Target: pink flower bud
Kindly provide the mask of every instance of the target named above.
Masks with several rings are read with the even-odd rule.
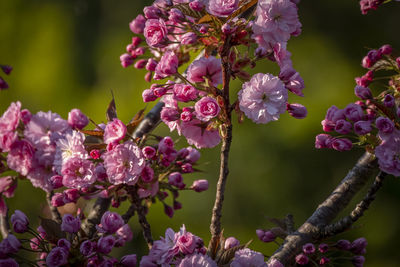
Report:
[[[363,111],[361,107],[360,106],[353,103],[349,103],[344,110],[344,114],[346,118],[354,122],[361,120],[363,116]]]
[[[391,54],[393,50],[391,46],[392,45],[386,44],[384,45],[380,48],[379,47],[379,52],[382,54],[386,55],[390,55]]]
[[[226,250],[231,248],[239,246],[240,244],[239,240],[234,237],[228,237],[225,241],[224,245],[224,249]]]
[[[316,250],[314,245],[312,243],[308,243],[304,245],[303,246],[303,252],[306,254],[313,254],[315,251]]]
[[[197,11],[201,11],[203,10],[205,6],[203,2],[203,0],[193,0],[193,1],[189,3],[189,6],[192,10]]]
[[[352,262],[355,267],[362,267],[364,266],[365,258],[364,256],[355,256],[352,258]]]
[[[329,247],[327,244],[323,243],[322,242],[319,246],[318,250],[322,253],[324,253],[328,251]]]
[[[58,247],[54,247],[47,256],[46,258],[46,262],[47,266],[52,267],[60,266],[64,265],[68,263],[68,250],[67,252],[64,248]]]
[[[8,83],[1,77],[0,78],[0,90],[8,89],[9,87]]]
[[[68,117],[68,124],[73,128],[82,129],[88,125],[89,121],[89,120],[86,115],[82,113],[79,109],[73,109],[69,112]]]
[[[354,129],[355,133],[359,135],[363,135],[367,134],[372,131],[371,121],[359,121],[354,124]]]
[[[76,201],[80,198],[80,194],[78,189],[68,189],[63,192],[64,198],[66,202],[67,203],[71,202],[76,203]]]
[[[207,191],[206,190],[208,189],[209,185],[208,180],[202,179],[200,180],[195,180],[190,188],[197,192]]]
[[[367,87],[359,86],[361,85],[356,85],[355,90],[354,88],[355,94],[355,95],[361,99],[366,100],[366,99],[370,99],[372,98],[372,94],[371,90]]]
[[[145,146],[144,148],[143,146],[142,152],[145,158],[150,159],[152,159],[156,154],[156,149],[153,147],[149,146]]]
[[[178,210],[182,209],[182,204],[180,202],[176,201],[174,201],[173,204],[173,208],[174,210]]]
[[[104,131],[104,142],[107,144],[114,142],[118,142],[124,138],[127,130],[126,126],[118,119],[114,118],[112,122],[108,122]]]
[[[134,33],[138,34],[142,34],[144,31],[146,20],[144,16],[140,14],[129,24],[130,30]]]
[[[107,233],[112,234],[114,233],[121,227],[125,224],[123,219],[122,218],[118,213],[108,211],[104,213],[101,219],[101,221],[100,228],[106,232]]]
[[[194,171],[192,165],[190,163],[186,163],[182,165],[181,168],[182,172],[185,173],[192,173]]]
[[[337,121],[335,127],[335,131],[341,134],[347,134],[351,132],[352,128],[353,128],[351,123],[345,120],[341,119]]]
[[[400,57],[399,57],[397,58],[396,59],[397,67],[400,68]]]
[[[174,52],[168,51],[161,57],[160,61],[157,65],[155,72],[157,76],[159,76],[160,77],[156,79],[160,79],[165,78],[176,73],[178,68],[179,62],[179,60],[177,56]]]
[[[161,19],[150,19],[146,21],[144,31],[144,35],[146,39],[147,44],[152,47],[161,47],[165,46],[167,39],[168,30],[164,20],[160,18]]]
[[[384,133],[385,134],[389,134],[393,132],[395,126],[394,125],[393,121],[385,117],[378,117],[375,122],[376,126],[380,132]]]
[[[351,242],[347,240],[340,240],[336,243],[335,247],[341,250],[350,250],[351,246]]]
[[[159,152],[164,154],[173,149],[174,145],[174,143],[171,137],[167,136],[166,136],[159,142],[158,146],[158,150]]]
[[[30,111],[26,109],[22,109],[24,110],[21,110],[21,119],[22,121],[25,125],[28,124],[31,119],[32,116]]]
[[[134,45],[132,46],[136,48],[142,41],[143,40],[139,37],[136,36],[132,37],[132,41],[131,44]]]
[[[173,88],[174,98],[178,101],[184,102],[188,102],[196,99],[198,95],[198,91],[197,89],[190,85],[182,84],[175,84]]]
[[[68,251],[70,250],[71,244],[67,239],[63,238],[59,239],[57,242],[57,246],[63,248]]]
[[[291,116],[297,119],[302,119],[306,117],[307,115],[307,108],[300,104],[295,103],[293,104],[287,104],[287,105],[286,109]]]
[[[189,111],[183,111],[180,115],[180,119],[184,122],[190,122],[193,118],[193,112]]]
[[[320,134],[316,136],[315,143],[315,148],[319,149],[324,148],[330,148],[333,140],[333,137],[327,134]]]
[[[61,193],[55,193],[52,198],[51,201],[51,205],[55,207],[59,207],[65,205],[64,195]]]
[[[330,262],[330,259],[324,256],[322,257],[321,258],[319,262],[319,265],[324,265]]]
[[[147,82],[151,82],[152,78],[152,72],[147,72],[144,77],[144,80]]]
[[[120,59],[122,67],[126,68],[127,67],[133,64],[133,62],[134,58],[129,54],[125,53],[120,56]]]
[[[149,183],[153,181],[154,175],[154,170],[149,166],[145,166],[142,171],[141,176],[141,180],[145,183]]]
[[[112,235],[109,235],[101,237],[100,238],[97,243],[97,252],[99,252],[105,254],[109,254],[114,246],[115,244],[115,239]]]
[[[183,179],[182,175],[178,172],[172,172],[168,177],[168,181],[170,185],[178,187],[178,188],[184,187],[183,180]]]
[[[135,254],[132,254],[124,256],[121,258],[120,264],[123,266],[128,267],[133,267],[137,265],[137,256]]]
[[[198,39],[197,35],[193,32],[189,32],[184,34],[181,36],[181,44],[184,45],[189,45],[194,44],[196,43]]]
[[[149,102],[153,101],[157,99],[157,97],[154,93],[152,89],[148,89],[144,90],[142,94],[143,102]]]
[[[65,232],[72,233],[76,233],[79,231],[81,222],[80,223],[80,219],[78,218],[73,217],[71,214],[65,214],[62,219],[61,230]]]
[[[13,69],[11,66],[7,65],[1,65],[1,68],[3,72],[7,75],[9,75]]]
[[[199,29],[199,32],[203,34],[206,34],[207,33],[209,29],[207,25],[201,25]]]
[[[351,251],[355,254],[365,254],[366,252],[366,247],[368,243],[366,239],[363,237],[361,238],[359,238],[353,241],[351,245]]]
[[[80,246],[80,251],[82,255],[86,257],[90,255],[94,252],[96,245],[97,244],[89,240],[87,240],[83,242],[82,243]]]
[[[352,142],[349,139],[345,138],[334,138],[331,144],[332,148],[338,151],[346,151],[351,150],[352,146]]]
[[[139,47],[135,49],[134,53],[136,56],[140,56],[144,54],[146,50],[146,48],[144,47]]]
[[[60,175],[55,175],[50,178],[50,180],[51,184],[53,188],[53,189],[57,189],[62,187],[63,185],[62,181],[63,177]]]
[[[305,254],[301,253],[302,254],[299,254],[295,257],[296,263],[300,265],[304,265],[308,264],[309,260],[309,259]]]
[[[158,19],[162,13],[160,9],[154,6],[146,6],[145,8],[144,6],[143,12],[146,18],[149,19]]]
[[[134,64],[134,68],[138,69],[142,69],[146,66],[147,62],[147,60],[145,59],[141,59],[139,60]]]
[[[169,12],[169,16],[168,19],[173,22],[178,23],[182,22],[185,18],[185,16],[180,10],[176,8],[171,8]]]
[[[385,95],[385,96],[383,100],[383,104],[387,107],[390,108],[394,107],[395,103],[395,100],[393,96],[389,94]]]
[[[176,242],[176,246],[180,249],[178,250],[185,255],[188,255],[193,253],[195,248],[196,248],[197,238],[196,236],[189,232],[185,232],[179,236],[178,237]]]
[[[151,71],[155,71],[156,68],[158,63],[155,59],[151,58],[149,59],[148,60],[146,66],[146,70]]]
[[[12,229],[13,227],[14,232],[19,233],[23,233],[27,231],[28,229],[29,221],[27,217],[23,212],[19,210],[15,210],[14,214],[12,214],[11,219]]]
[[[101,155],[99,150],[98,149],[94,149],[90,151],[90,155],[92,159],[96,159],[95,160],[100,158]]]
[[[174,210],[169,206],[165,204],[164,207],[164,212],[168,217],[172,218],[174,214]]]

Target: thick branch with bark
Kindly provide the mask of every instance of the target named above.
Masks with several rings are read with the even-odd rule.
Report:
[[[318,240],[323,236],[321,234],[326,226],[330,224],[335,217],[346,207],[353,198],[362,188],[366,183],[369,178],[377,168],[377,163],[374,155],[366,152],[359,160],[355,166],[351,169],[347,175],[336,188],[323,203],[319,205],[312,215],[308,218],[304,224],[299,227],[296,231],[288,235],[281,246],[271,257],[278,260],[286,266],[291,266],[290,263],[294,257],[301,249],[304,244]]]
[[[4,215],[0,215],[0,231],[3,238],[4,240],[10,233],[10,228],[8,212],[8,208],[6,208],[6,214]]]

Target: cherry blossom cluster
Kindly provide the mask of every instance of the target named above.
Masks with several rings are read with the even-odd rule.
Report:
[[[382,48],[370,50],[366,56],[362,59],[362,65],[367,71],[363,76],[356,78],[355,94],[360,100],[349,104],[343,109],[333,106],[328,109],[325,119],[322,122],[323,130],[330,134],[320,134],[316,137],[315,148],[329,148],[341,151],[349,150],[355,145],[363,147],[368,151],[375,154],[378,159],[379,166],[382,171],[396,176],[400,176],[400,163],[399,159],[400,151],[400,111],[398,102],[400,89],[400,57],[393,56],[393,48],[389,45],[383,45]],[[383,79],[387,79],[387,86],[379,90],[371,90],[370,87],[374,82]],[[385,77],[376,76],[380,71],[385,71]],[[387,76],[388,71],[391,75]]]
[[[11,72],[13,68],[11,66],[7,65],[1,65],[0,63],[0,67],[4,74],[9,75]],[[3,90],[8,89],[9,87],[8,83],[0,76],[0,91]]]
[[[208,255],[202,239],[191,233],[186,230],[185,226],[182,226],[179,232],[174,232],[170,227],[166,231],[165,236],[155,242],[152,248],[147,256],[143,256],[140,262],[140,266],[148,267],[167,266],[173,265],[179,267],[215,267],[219,266],[244,267],[256,266],[265,267],[283,267],[282,264],[275,260],[269,265],[265,262],[264,255],[258,252],[251,250],[240,244],[239,240],[233,237],[222,240],[220,255],[215,260],[211,259]]]
[[[0,244],[0,266],[19,266],[17,261],[21,264],[29,264],[35,266],[44,266],[55,267],[78,263],[83,266],[136,266],[137,258],[135,254],[126,255],[119,260],[109,255],[114,247],[122,247],[127,242],[132,240],[133,234],[129,226],[124,221],[119,214],[112,212],[107,212],[101,217],[101,222],[97,227],[99,233],[92,238],[87,238],[81,228],[82,212],[76,218],[70,214],[64,215],[61,223],[57,223],[51,220],[43,219],[36,231],[29,226],[29,221],[26,215],[19,210],[15,210],[11,217],[11,221],[12,229],[15,234],[9,234]],[[26,257],[19,257],[18,251],[28,251],[34,253],[37,259],[35,263],[31,262]],[[29,239],[23,237],[17,238],[16,235],[27,233],[33,237]]]
[[[278,120],[280,114],[287,112],[295,118],[304,118],[307,114],[305,107],[299,104],[288,104],[288,91],[303,97],[304,83],[298,72],[292,67],[291,54],[286,49],[287,43],[291,36],[298,36],[301,32],[301,24],[298,18],[297,1],[283,0],[266,0],[258,1],[256,9],[247,20],[239,16],[246,6],[247,1],[227,0],[212,0],[208,1],[198,0],[177,1],[159,0],[143,9],[144,16],[139,14],[129,25],[131,30],[135,35],[120,59],[123,67],[133,66],[140,69],[144,68],[148,71],[145,77],[146,81],[168,79],[165,83],[153,83],[150,88],[143,91],[143,101],[148,102],[160,99],[166,104],[161,113],[162,120],[170,129],[185,137],[189,143],[199,148],[213,147],[219,144],[224,133],[220,126],[227,121],[228,115],[232,106],[241,119],[243,114],[258,124]],[[248,72],[248,68],[254,68],[257,62],[266,59],[277,62],[281,70],[278,77],[271,74],[258,73],[252,77]],[[237,78],[245,82],[239,92],[237,101],[232,104],[226,102],[226,92],[220,87],[229,88],[230,78],[235,79]],[[184,73],[179,73],[179,67],[190,61],[191,56],[202,50],[206,52],[192,62]],[[226,53],[229,66],[229,78],[224,82],[222,54]],[[241,46],[254,51],[253,55],[247,52],[241,54],[239,50]]]
[[[343,264],[345,260],[346,261],[350,261],[356,267],[362,267],[365,261],[365,257],[361,255],[366,253],[367,240],[364,238],[359,238],[352,242],[343,239],[336,242],[330,245],[325,243],[320,243],[318,246],[312,243],[305,244],[302,248],[302,253],[298,254],[295,258],[296,263],[302,266],[307,265],[328,265],[329,263],[335,265]]]
[[[176,151],[174,141],[169,137],[160,137],[148,138],[139,145],[130,136],[128,131],[132,125],[127,126],[116,118],[105,124],[98,125],[94,131],[86,131],[89,135],[85,136],[83,128],[88,124],[89,120],[79,109],[73,109],[69,114],[68,120],[64,120],[57,114],[50,111],[46,113],[41,111],[33,115],[27,110],[22,110],[19,101],[11,104],[0,119],[0,130],[1,172],[13,170],[23,177],[27,177],[35,187],[39,187],[47,192],[58,190],[52,198],[52,205],[58,207],[71,202],[76,202],[80,197],[91,198],[95,196],[111,198],[113,207],[118,207],[121,202],[136,197],[151,202],[157,199],[164,203],[166,214],[172,218],[175,209],[180,209],[182,205],[177,200],[180,190],[189,189],[200,192],[208,189],[208,180],[196,180],[189,188],[184,182],[182,174],[195,172],[194,166],[200,157],[200,153],[195,148],[187,147]],[[7,176],[0,178],[1,195],[5,197],[11,197],[16,187],[16,177]],[[0,201],[0,211],[5,215],[6,208],[4,200],[1,196]],[[173,202],[171,206],[166,204],[164,200],[170,193],[173,197]]]

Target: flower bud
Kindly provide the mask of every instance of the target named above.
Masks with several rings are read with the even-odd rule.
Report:
[[[68,263],[68,250],[67,252],[64,248],[58,247],[54,247],[47,256],[46,258],[46,262],[47,266],[51,267],[55,267],[64,265]]]
[[[394,125],[393,121],[385,117],[378,117],[375,122],[376,126],[380,132],[384,133],[385,134],[389,134],[393,132],[395,126]]]
[[[189,32],[184,34],[183,34],[181,38],[181,44],[184,45],[189,45],[194,44],[196,43],[198,38],[196,34],[193,32]]]
[[[318,250],[322,253],[324,253],[328,251],[329,247],[327,244],[323,243],[322,242],[319,246]]]
[[[352,141],[346,138],[335,138],[332,142],[331,144],[332,148],[338,151],[346,151],[351,150],[352,146]]]
[[[140,14],[129,24],[130,30],[134,33],[138,34],[142,34],[144,30],[145,26],[146,20],[144,16]]]
[[[395,103],[395,99],[392,95],[389,94],[385,95],[385,96],[383,100],[383,104],[387,107],[390,108],[394,107]]]
[[[99,252],[105,254],[109,254],[114,246],[115,242],[115,238],[111,235],[106,235],[108,236],[101,236],[97,243],[97,252]]]
[[[340,134],[345,134],[343,135],[350,133],[353,127],[351,123],[345,120],[341,119],[337,121],[335,127],[335,131]]]
[[[299,254],[295,257],[296,263],[300,265],[304,265],[308,264],[309,260],[309,259],[305,254],[301,253],[302,254]]]
[[[88,117],[84,114],[78,109],[72,109],[68,114],[68,124],[73,128],[82,129],[88,125],[89,121]]]
[[[135,254],[132,254],[124,256],[121,258],[120,264],[123,266],[129,267],[133,267],[137,265],[137,256]]]
[[[51,201],[51,205],[55,207],[59,207],[65,205],[65,201],[64,196],[62,193],[55,193],[52,197]]]
[[[356,96],[363,100],[370,99],[372,98],[372,94],[371,90],[367,87],[359,86],[361,85],[356,85],[354,91]]]
[[[319,262],[319,265],[324,265],[330,262],[330,259],[324,256],[322,257],[321,258]]]
[[[190,188],[195,191],[198,192],[206,191],[208,189],[209,185],[208,180],[202,179],[201,180],[197,180],[193,182],[192,186]]]
[[[308,243],[304,245],[303,246],[303,252],[306,254],[313,254],[315,251],[316,250],[314,245],[312,243]]]
[[[224,245],[224,249],[226,250],[231,248],[239,246],[240,244],[239,240],[234,237],[228,237],[225,241]]]
[[[352,258],[352,262],[355,267],[362,267],[364,266],[365,258],[364,256],[355,256]]]
[[[27,217],[23,212],[19,210],[15,210],[14,214],[11,217],[11,222],[14,232],[19,233],[23,233],[27,231],[28,229],[29,221]]]
[[[65,202],[68,203],[72,202],[75,203],[80,197],[80,193],[78,189],[68,189],[63,192]]]
[[[134,57],[133,59],[132,55],[125,53],[120,56],[120,59],[122,67],[126,68],[127,67],[133,64],[134,60]]]
[[[76,233],[79,231],[81,223],[79,218],[76,218],[70,214],[65,214],[62,219],[61,230],[65,232],[72,233]]]
[[[21,120],[25,125],[28,124],[31,119],[32,115],[30,111],[26,109],[22,109],[24,110],[21,110]]]
[[[172,218],[174,214],[174,210],[169,206],[165,204],[164,205],[164,212],[168,217]]]
[[[149,19],[158,19],[162,13],[160,9],[154,6],[146,6],[145,8],[144,6],[143,12],[146,18]]]
[[[363,237],[361,238],[359,238],[353,241],[351,245],[351,251],[355,254],[365,254],[366,252],[366,247],[368,243],[366,239]]]
[[[287,104],[286,109],[291,116],[297,119],[302,119],[306,117],[307,115],[307,108],[300,104],[295,103],[293,104]]]
[[[57,246],[63,248],[67,251],[69,251],[71,246],[71,244],[67,239],[63,238],[59,239],[57,242]]]
[[[145,59],[141,59],[139,60],[134,64],[134,68],[138,69],[142,69],[146,66],[147,62],[147,60]]]
[[[327,134],[320,134],[316,136],[315,141],[315,148],[319,149],[324,148],[330,148],[333,140],[333,137]]]
[[[379,52],[382,54],[386,55],[390,55],[391,54],[393,50],[391,46],[392,45],[386,44],[384,45],[383,46],[379,48]]]
[[[63,177],[60,175],[55,175],[50,178],[50,180],[51,184],[53,188],[53,189],[57,189],[62,187],[63,185],[62,181]]]
[[[155,59],[151,58],[149,58],[145,67],[147,69],[145,70],[151,71],[155,71],[156,67],[158,63]]]
[[[112,234],[114,233],[121,227],[125,224],[123,219],[122,218],[118,213],[108,211],[104,213],[101,219],[101,221],[100,228],[107,233]]]
[[[95,249],[96,243],[93,242],[89,240],[83,241],[80,247],[80,253],[86,257],[93,253]]]
[[[157,97],[154,93],[152,89],[148,89],[144,90],[142,94],[143,102],[149,102],[153,101],[157,99]]]
[[[359,135],[363,135],[367,134],[372,131],[371,121],[359,121],[354,124],[354,129],[355,133]]]
[[[13,69],[11,66],[7,65],[1,65],[1,68],[3,72],[7,75],[9,75]]]
[[[201,11],[203,10],[205,6],[203,2],[203,0],[194,0],[190,2],[189,5],[190,8],[195,11]]]
[[[351,242],[347,240],[339,240],[335,245],[335,247],[341,250],[350,250],[351,246]]]

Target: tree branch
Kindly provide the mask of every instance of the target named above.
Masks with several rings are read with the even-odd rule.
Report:
[[[364,213],[369,207],[371,203],[375,200],[378,190],[382,187],[384,178],[388,175],[384,172],[380,172],[376,177],[374,182],[371,186],[366,195],[361,202],[359,202],[351,213],[337,222],[329,225],[324,228],[321,234],[324,238],[327,237],[333,236],[342,232],[350,228],[358,219],[362,217]]]
[[[223,205],[225,187],[229,172],[228,164],[229,154],[232,138],[232,133],[231,114],[229,92],[229,87],[231,75],[230,65],[228,61],[228,57],[230,48],[229,43],[230,39],[228,37],[224,44],[221,52],[223,79],[223,89],[224,106],[221,111],[225,113],[226,118],[226,122],[221,126],[222,140],[220,159],[220,172],[217,186],[215,202],[213,208],[210,228],[211,236],[210,244],[208,249],[211,253],[212,257],[214,257],[217,249],[218,240],[220,240],[221,228],[222,207]]]
[[[6,207],[6,214],[4,215],[0,215],[0,231],[3,238],[4,240],[10,233],[10,228],[8,212],[8,207]]]
[[[125,214],[122,215],[122,217],[125,223],[128,223],[131,217],[133,217],[135,215],[135,211],[136,211],[135,205],[131,204],[129,208],[128,209]]]
[[[348,204],[356,194],[364,186],[368,179],[377,168],[377,163],[374,155],[366,152],[359,160],[355,166],[351,169],[347,175],[330,195],[315,211],[307,220],[303,225],[298,228],[295,232],[288,235],[279,249],[271,256],[270,260],[274,258],[280,261],[285,266],[291,266],[290,264],[294,257],[301,249],[304,244],[317,240],[321,237],[321,232]]]
[[[62,221],[60,213],[58,211],[57,207],[54,207],[51,203],[52,198],[54,194],[54,191],[51,191],[46,193],[46,198],[50,211],[51,215],[53,220],[59,223],[63,222]]]
[[[132,203],[131,207],[132,207],[137,211],[139,224],[140,224],[143,230],[143,232],[144,238],[150,250],[152,247],[153,243],[153,239],[151,231],[151,227],[147,220],[146,215],[146,211],[144,207],[141,203],[141,200],[137,193],[137,189],[132,192]]]
[[[104,198],[98,197],[90,212],[88,216],[82,224],[82,229],[89,238],[92,238],[94,234],[96,231],[96,225],[99,224],[104,213],[109,209],[111,202],[111,198]]]

